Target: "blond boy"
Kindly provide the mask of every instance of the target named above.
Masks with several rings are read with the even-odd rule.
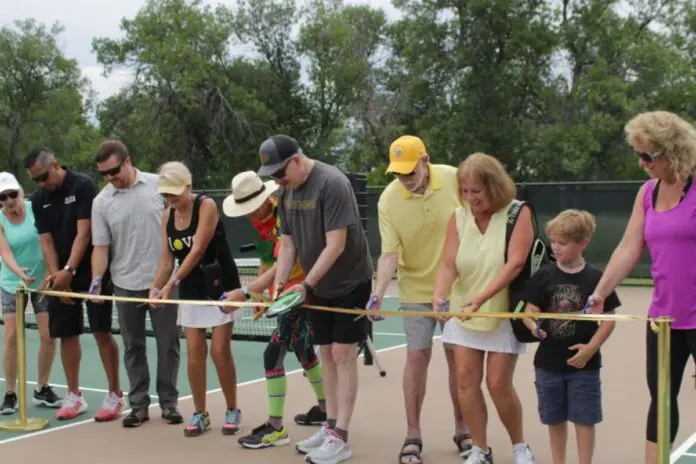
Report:
[[[575,424],[580,464],[588,464],[592,462],[595,437],[595,425],[603,420],[600,377],[601,359],[600,348],[614,330],[614,323],[610,321],[605,322],[540,319],[538,323],[530,319],[525,319],[525,324],[540,340],[534,359],[539,410],[541,422],[548,426],[553,464],[565,464],[569,421]],[[537,312],[582,314],[587,301],[602,276],[602,271],[584,261],[583,255],[596,229],[596,223],[593,215],[585,211],[570,209],[562,212],[547,224],[546,231],[556,260],[539,269],[527,283],[525,288],[526,312]],[[621,304],[615,292],[607,298],[604,308],[604,313],[612,313]]]

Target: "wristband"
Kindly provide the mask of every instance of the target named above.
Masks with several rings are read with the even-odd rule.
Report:
[[[310,295],[314,292],[314,288],[305,281],[304,281],[300,284],[304,287],[307,294]]]

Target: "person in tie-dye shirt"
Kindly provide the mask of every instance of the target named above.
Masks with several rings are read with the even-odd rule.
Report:
[[[301,364],[316,396],[318,404],[314,406],[306,413],[295,415],[295,422],[300,425],[322,425],[326,420],[326,414],[321,365],[314,348],[310,323],[304,312],[292,311],[278,317],[278,323],[264,352],[264,366],[269,398],[269,419],[246,436],[240,438],[239,443],[246,448],[257,449],[290,444],[290,439],[287,430],[283,425],[283,416],[286,392],[286,381],[284,361],[287,351],[293,351]],[[239,174],[232,180],[232,193],[223,202],[223,211],[226,216],[233,217],[247,216],[254,229],[254,244],[260,260],[259,274],[255,281],[226,295],[228,301],[249,301],[256,295],[266,293],[274,295],[273,285],[276,269],[276,262],[279,246],[279,222],[276,192],[279,186],[273,181],[263,182],[255,172],[247,171]],[[289,286],[302,282],[305,274],[297,259],[290,273]],[[233,311],[235,308],[225,307],[223,311]]]

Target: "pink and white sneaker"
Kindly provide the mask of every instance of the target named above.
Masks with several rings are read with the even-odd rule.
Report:
[[[72,392],[69,392],[64,399],[60,408],[55,415],[58,420],[70,420],[75,418],[86,411],[88,407],[87,403],[81,394],[76,394]]]
[[[126,406],[122,391],[120,395],[113,392],[109,392],[104,400],[100,409],[96,413],[94,418],[96,422],[106,422],[114,420],[120,417]]]

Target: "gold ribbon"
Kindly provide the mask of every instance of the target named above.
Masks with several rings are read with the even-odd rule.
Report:
[[[363,316],[377,315],[387,317],[431,317],[439,319],[478,317],[496,319],[542,319],[565,320],[604,321],[635,321],[650,322],[654,332],[659,329],[657,322],[667,322],[672,320],[666,317],[650,318],[645,316],[600,314],[584,314],[580,315],[563,313],[529,313],[525,312],[515,313],[509,311],[486,313],[467,311],[458,311],[428,312],[400,310],[380,310],[352,309],[311,305],[301,305],[302,309],[307,309]],[[223,300],[192,300],[156,299],[116,296],[83,294],[74,292],[66,292],[50,290],[41,291],[25,287],[25,291],[50,296],[103,301],[115,301],[156,304],[160,305],[169,304],[181,304],[207,306],[235,307],[241,308],[254,306],[268,308],[273,304],[269,301],[253,302],[235,302]],[[258,320],[265,311],[260,311],[255,315],[254,320]]]

